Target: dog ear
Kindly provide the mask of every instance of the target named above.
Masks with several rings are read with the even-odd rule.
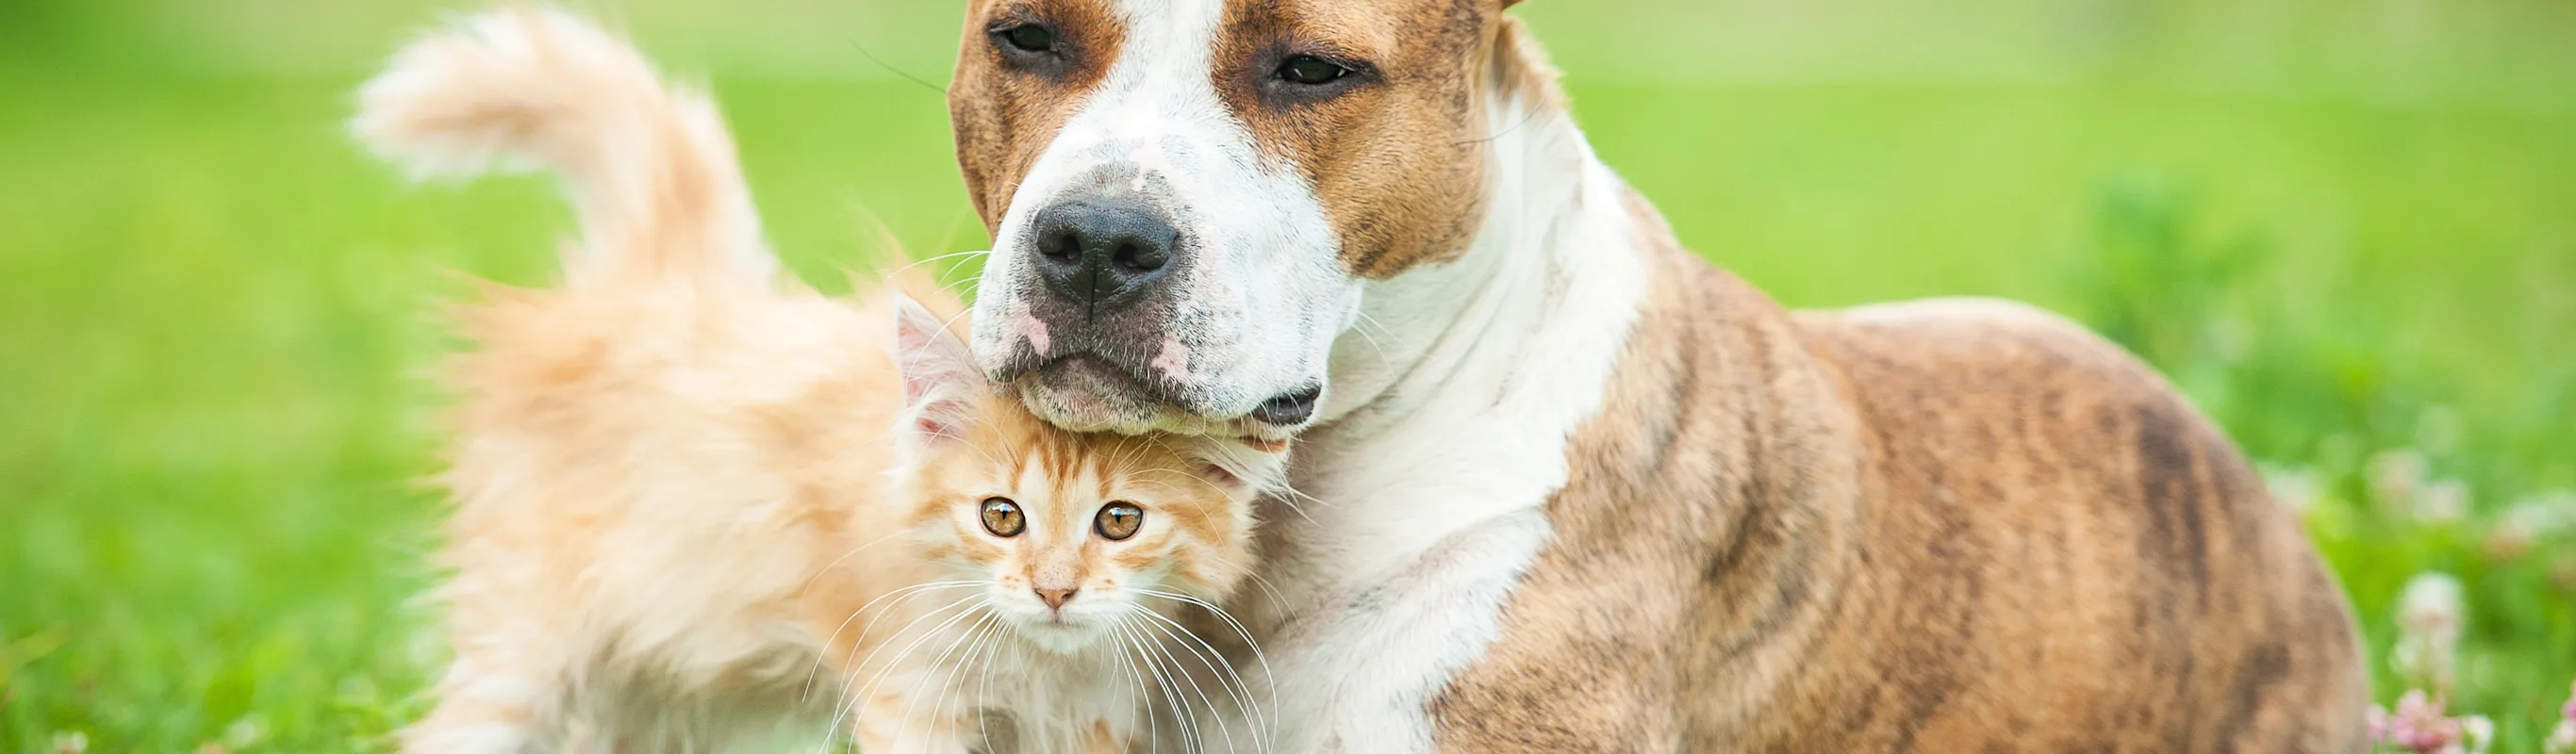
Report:
[[[972,418],[978,392],[988,389],[985,381],[975,364],[966,343],[933,313],[909,297],[897,295],[894,302],[895,336],[892,342],[893,356],[899,370],[904,393],[904,419],[901,430],[920,439],[951,438]]]

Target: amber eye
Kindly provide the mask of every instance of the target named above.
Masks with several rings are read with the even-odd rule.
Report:
[[[997,536],[1007,538],[1017,536],[1025,530],[1025,521],[1021,509],[1013,501],[999,497],[985,499],[982,505],[981,518],[984,526],[991,533]]]
[[[999,31],[999,35],[1012,46],[1020,50],[1030,52],[1044,52],[1052,50],[1056,46],[1057,38],[1052,29],[1036,24],[1021,24]]]
[[[1095,531],[1107,540],[1120,541],[1132,537],[1140,529],[1144,513],[1138,506],[1124,502],[1113,502],[1103,507],[1095,518]]]

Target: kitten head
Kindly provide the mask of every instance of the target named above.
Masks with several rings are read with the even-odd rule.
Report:
[[[1039,645],[1058,652],[1080,649],[1143,609],[1165,611],[1182,603],[1175,595],[1213,602],[1229,593],[1249,572],[1252,498],[1272,486],[1284,471],[1284,443],[1167,435],[1132,436],[1062,431],[1031,415],[1016,399],[991,390],[962,339],[931,313],[908,300],[898,302],[895,345],[907,406],[896,432],[903,453],[897,467],[899,498],[914,506],[908,523],[926,546],[925,556],[949,571],[946,577],[983,581],[983,607]]]

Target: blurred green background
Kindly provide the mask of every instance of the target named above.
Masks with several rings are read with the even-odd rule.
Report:
[[[1661,204],[1690,244],[1795,306],[1827,306],[1935,294],[1994,294],[2030,300],[2086,320],[2163,367],[2262,461],[2344,580],[2371,641],[2381,701],[2412,685],[2386,662],[2400,585],[2425,570],[2455,574],[2468,594],[2452,708],[2493,718],[2501,751],[2535,752],[2576,674],[2575,498],[2576,396],[2576,4],[2544,0],[1537,0],[1518,9],[1550,44],[1603,157]],[[373,751],[407,715],[440,651],[416,596],[435,514],[436,388],[421,376],[449,341],[434,312],[472,276],[542,283],[565,216],[542,181],[417,188],[362,156],[340,132],[353,88],[406,34],[459,4],[408,0],[8,0],[0,3],[0,751]],[[944,82],[961,12],[954,0],[652,0],[586,6],[627,27],[672,70],[705,76],[726,106],[778,245],[810,279],[826,284],[894,239],[918,255],[982,245],[955,172],[940,93],[889,71]]]

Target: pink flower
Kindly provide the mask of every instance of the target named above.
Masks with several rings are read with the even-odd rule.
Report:
[[[2445,716],[2442,703],[2428,697],[2422,690],[2411,690],[2399,699],[2394,715],[2375,707],[2367,715],[2369,731],[2374,742],[2417,754],[2435,754],[2464,751],[2471,742],[2464,721]]]

